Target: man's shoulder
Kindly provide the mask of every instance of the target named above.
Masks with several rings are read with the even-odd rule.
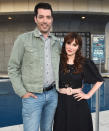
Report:
[[[33,35],[33,31],[29,31],[31,32],[26,32],[19,35],[18,38],[23,39],[25,39],[32,36]]]
[[[59,38],[54,35],[52,35],[52,39],[58,41],[59,41]]]
[[[59,38],[54,35],[52,35],[52,38],[54,42],[55,40],[55,44],[60,51],[61,51],[62,46],[61,48],[61,42]]]

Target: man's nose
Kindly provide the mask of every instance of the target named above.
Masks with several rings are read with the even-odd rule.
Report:
[[[43,22],[46,23],[47,22],[47,18],[45,17],[44,16]]]

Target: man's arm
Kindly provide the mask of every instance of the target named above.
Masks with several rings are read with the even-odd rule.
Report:
[[[12,83],[12,85],[14,89],[14,90],[16,93],[17,94],[21,97],[27,93],[26,89],[24,88],[21,76],[21,69],[22,63],[24,52],[24,45],[23,41],[21,37],[18,37],[14,44],[11,55],[8,66],[8,74]]]

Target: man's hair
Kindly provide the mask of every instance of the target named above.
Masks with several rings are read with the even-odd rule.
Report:
[[[39,8],[43,9],[47,9],[51,10],[51,15],[53,15],[53,11],[51,5],[48,3],[39,3],[35,6],[34,11],[36,18],[38,13],[38,9],[41,9]]]

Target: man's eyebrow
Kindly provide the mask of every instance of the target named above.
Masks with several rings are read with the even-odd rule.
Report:
[[[39,14],[39,16],[44,16],[41,14]]]

